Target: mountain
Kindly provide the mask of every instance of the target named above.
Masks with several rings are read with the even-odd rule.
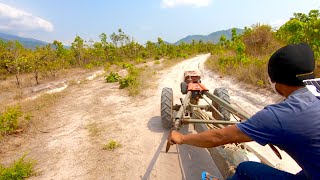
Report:
[[[0,39],[3,39],[5,41],[13,41],[17,40],[18,41],[26,48],[34,49],[38,46],[44,46],[48,44],[47,42],[42,41],[30,38],[24,38],[19,36],[3,33],[0,32]]]
[[[229,30],[223,30],[214,32],[208,35],[190,35],[186,37],[181,39],[173,44],[177,45],[181,43],[181,42],[190,43],[192,42],[192,40],[198,41],[202,40],[203,42],[207,42],[209,41],[215,43],[219,42],[220,37],[223,35],[225,35],[227,39],[229,39],[230,40],[232,36],[232,29],[227,29]],[[242,29],[236,28],[237,34],[239,34],[243,33],[244,30]]]

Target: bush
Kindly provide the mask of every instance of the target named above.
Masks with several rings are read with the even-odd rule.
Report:
[[[121,78],[119,81],[120,87],[118,88],[123,89],[133,85],[136,81],[136,78],[131,75],[126,76],[125,78]]]
[[[155,60],[155,64],[158,64],[156,65],[160,64],[160,62],[158,59],[156,62]]]
[[[271,27],[267,25],[258,25],[260,24],[253,26],[253,28],[252,29],[248,29],[244,34],[242,38],[246,48],[245,51],[247,55],[251,55],[255,56],[262,55],[270,54],[281,46],[280,44],[276,39],[273,32]]]
[[[138,58],[134,61],[138,64],[142,63],[144,60],[143,59],[139,57],[140,58]]]
[[[117,74],[119,73],[110,72],[110,74],[109,75],[105,77],[105,79],[107,83],[111,83],[118,82],[120,79],[121,77]]]
[[[133,65],[129,63],[123,63],[123,65],[122,65],[124,69],[133,67]]]
[[[15,131],[18,127],[18,120],[23,114],[20,106],[16,106],[14,107],[10,107],[6,109],[6,111],[0,114],[0,133],[3,134],[9,134]]]
[[[27,155],[23,155],[23,156],[13,163],[11,166],[7,167],[0,165],[0,180],[9,180],[7,179],[14,180],[18,180],[30,177],[31,176],[34,174],[34,167],[35,161],[30,159],[25,159],[25,156]]]

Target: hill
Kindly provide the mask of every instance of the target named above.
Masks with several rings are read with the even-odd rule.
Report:
[[[198,41],[202,40],[204,42],[210,42],[208,41],[215,43],[219,42],[220,37],[223,35],[225,35],[227,39],[229,39],[230,40],[232,36],[232,29],[227,29],[229,30],[223,30],[214,32],[208,35],[190,35],[184,38],[183,38],[173,44],[180,44],[181,42],[190,43],[192,42],[192,40]],[[244,30],[242,29],[236,28],[237,32],[237,34],[239,34],[243,33]]]
[[[34,49],[38,46],[44,46],[48,44],[47,42],[42,41],[30,38],[24,38],[19,36],[3,33],[0,32],[0,39],[2,39],[6,41],[13,41],[17,40],[18,41],[26,48]]]

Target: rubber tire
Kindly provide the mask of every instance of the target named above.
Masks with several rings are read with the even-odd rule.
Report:
[[[215,95],[222,99],[228,103],[230,104],[230,97],[228,91],[224,88],[216,88],[214,91],[214,95]],[[222,106],[221,106],[214,102],[212,102],[212,105],[225,117],[221,120],[229,121],[230,119],[230,113],[227,109]],[[213,111],[212,114],[212,116],[216,119],[220,120],[221,118],[217,113]]]
[[[161,119],[163,128],[168,129],[170,129],[173,125],[173,93],[171,88],[168,88],[166,87],[162,89],[161,98]]]
[[[186,82],[181,82],[180,86],[181,90],[182,95],[183,94],[187,94],[188,90],[188,86]]]

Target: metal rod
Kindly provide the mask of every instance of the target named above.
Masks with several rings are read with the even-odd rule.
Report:
[[[240,122],[234,121],[230,121],[216,120],[210,121],[212,120],[208,120],[192,119],[185,119],[181,120],[181,123],[200,123],[215,124],[219,124],[230,125],[237,124]]]
[[[205,109],[211,106],[207,105],[195,105],[190,103],[188,104],[192,107],[203,109]]]
[[[191,90],[190,92],[189,90],[185,97],[181,106],[177,114],[176,115],[174,122],[174,127],[178,129],[180,124],[180,121],[183,117],[185,111],[189,103],[191,94]]]
[[[202,96],[202,98],[210,105],[208,106],[212,106],[210,107],[221,117],[219,118],[224,118],[224,116],[220,113],[218,109],[213,106],[206,98]]]
[[[230,112],[241,118],[243,120],[249,119],[250,117],[251,116],[247,114],[247,113],[242,110],[235,107],[228,103],[224,100],[211,93],[207,91],[204,92],[204,93],[207,97],[216,102],[220,105],[224,107]]]

